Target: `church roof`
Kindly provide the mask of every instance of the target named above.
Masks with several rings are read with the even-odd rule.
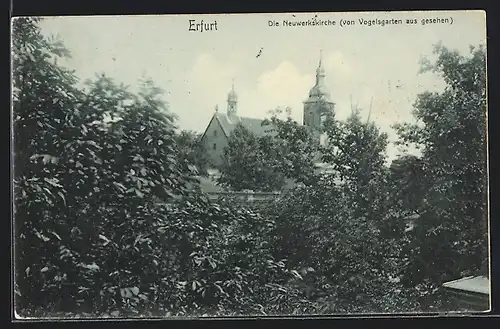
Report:
[[[222,113],[216,113],[215,116],[222,128],[228,138],[232,131],[236,128],[238,124],[242,124],[248,130],[256,135],[261,136],[270,133],[268,130],[271,128],[268,126],[262,126],[262,122],[265,120],[255,118],[243,117],[240,116],[230,117],[226,114]]]

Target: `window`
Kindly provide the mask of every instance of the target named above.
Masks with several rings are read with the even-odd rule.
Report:
[[[213,145],[213,150],[216,150],[217,147],[215,143]]]
[[[217,130],[214,130],[213,135],[215,138],[217,135]]]

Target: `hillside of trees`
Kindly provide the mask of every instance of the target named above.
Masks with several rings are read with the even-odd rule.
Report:
[[[397,124],[400,145],[414,144],[422,150],[422,156],[405,155],[384,166],[388,137],[372,122],[363,120],[355,110],[345,122],[329,117],[323,129],[332,142],[325,147],[316,148],[308,131],[294,121],[273,116],[269,121],[276,131],[274,137],[258,137],[241,127],[232,134],[226,154],[230,161],[223,170],[220,183],[234,189],[277,190],[290,178],[301,184],[283,193],[277,202],[256,206],[209,200],[198,187],[197,178],[206,174],[207,164],[196,134],[178,129],[175,116],[162,98],[162,91],[150,80],[141,81],[141,91],[132,94],[126,87],[100,73],[82,89],[74,73],[57,64],[56,57],[71,56],[61,43],[42,37],[38,19],[20,17],[13,22],[14,235],[15,309],[19,316],[127,316],[266,315],[440,311],[453,309],[439,288],[443,282],[471,274],[487,273],[486,91],[485,49],[473,47],[468,57],[438,45],[435,49],[436,61],[423,68],[441,76],[448,85],[443,93],[426,92],[415,100],[414,115],[423,125]],[[314,156],[333,167],[333,172],[314,172]]]

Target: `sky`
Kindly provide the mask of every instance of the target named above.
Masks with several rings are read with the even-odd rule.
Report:
[[[356,105],[362,109],[361,115],[372,120],[393,140],[397,137],[391,127],[396,122],[414,122],[412,106],[418,94],[425,91],[442,91],[444,84],[440,77],[432,74],[419,74],[421,57],[432,59],[433,45],[440,42],[446,47],[468,54],[470,45],[476,46],[486,43],[486,24],[484,11],[445,11],[437,12],[318,13],[127,16],[47,17],[41,24],[43,34],[59,36],[73,56],[60,64],[75,70],[81,80],[92,79],[96,74],[104,73],[134,90],[142,77],[150,78],[165,91],[164,97],[169,105],[169,110],[177,115],[179,128],[203,132],[215,110],[226,111],[226,100],[233,83],[238,96],[238,115],[265,119],[269,116],[268,111],[280,107],[291,107],[293,119],[301,123],[303,104],[315,82],[315,73],[321,52],[326,75],[325,83],[336,106],[336,118],[345,119],[351,112],[351,108]],[[360,25],[360,21],[375,19],[416,19],[417,24]],[[306,21],[313,19],[336,21],[334,26],[283,26],[283,21]],[[217,23],[217,30],[198,32],[189,30],[191,20]],[[422,24],[422,19],[447,19],[448,23]],[[391,144],[387,152],[390,159],[398,154],[397,148]],[[345,20],[354,21],[352,25],[340,24]],[[280,26],[270,26],[270,21],[279,22]]]

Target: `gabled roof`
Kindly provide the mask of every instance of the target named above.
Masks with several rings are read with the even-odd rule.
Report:
[[[239,116],[235,117],[230,117],[226,114],[222,113],[217,113],[213,116],[219,123],[223,130],[225,135],[229,137],[232,132],[237,126],[238,124],[242,124],[248,130],[258,136],[261,136],[267,134],[272,134],[269,126],[263,126],[262,124],[264,120],[255,118],[243,117]]]

